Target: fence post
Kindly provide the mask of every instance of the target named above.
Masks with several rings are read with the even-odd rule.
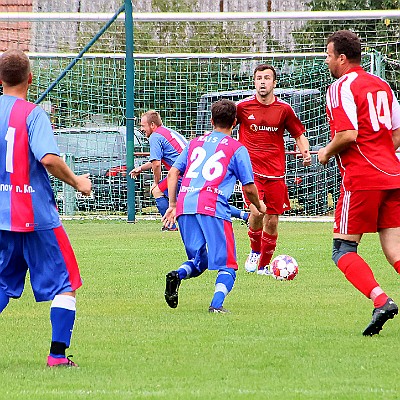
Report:
[[[63,182],[62,185],[62,191],[63,195],[62,199],[63,205],[62,215],[69,216],[73,216],[75,213],[75,189],[71,186]],[[62,157],[71,170],[74,171],[75,158],[73,154],[69,153],[64,153]]]
[[[127,144],[126,148],[127,170],[127,209],[128,211],[127,222],[135,222],[135,184],[134,179],[130,178],[129,171],[133,169],[134,165],[134,67],[133,52],[134,48],[133,31],[133,27],[132,4],[131,0],[125,0],[125,23],[126,45],[126,126]]]

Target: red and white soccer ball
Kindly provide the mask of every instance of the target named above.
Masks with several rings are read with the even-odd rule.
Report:
[[[273,277],[278,280],[293,280],[297,275],[299,270],[297,262],[294,258],[288,255],[279,255],[273,259],[270,265],[270,269]]]

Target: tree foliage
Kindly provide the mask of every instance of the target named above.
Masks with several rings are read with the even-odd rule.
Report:
[[[394,54],[398,54],[398,39],[400,35],[400,27],[399,22],[386,19],[384,20],[339,20],[317,21],[307,21],[305,25],[294,33],[294,36],[298,47],[312,46],[316,50],[324,50],[327,37],[336,30],[343,29],[350,29],[359,35],[366,50],[373,49],[390,57]],[[312,11],[324,11],[328,10],[332,11],[357,10],[373,10],[396,9],[400,9],[400,0],[360,0],[356,2],[353,0],[312,0],[307,3]]]

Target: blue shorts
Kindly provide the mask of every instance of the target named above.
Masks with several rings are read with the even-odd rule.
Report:
[[[37,302],[52,300],[58,294],[78,289],[82,284],[78,266],[74,253],[64,228],[61,226],[54,229],[30,232],[22,232],[0,231],[0,286],[10,298],[19,298],[23,293],[26,275],[29,268],[32,289]]]
[[[197,258],[198,254],[204,246],[207,246],[208,254],[208,270],[218,270],[222,268],[229,268],[238,269],[236,258],[236,250],[232,222],[220,218],[199,214],[185,214],[179,216],[177,220],[180,232],[186,251],[189,260]]]

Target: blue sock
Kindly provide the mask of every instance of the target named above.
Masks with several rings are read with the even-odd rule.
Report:
[[[67,349],[70,345],[70,343],[75,319],[76,311],[76,300],[74,297],[65,295],[57,295],[54,299],[51,306],[50,313],[50,319],[52,326],[52,342],[64,343]],[[57,356],[57,354],[50,354],[53,356]]]
[[[169,200],[167,197],[163,196],[155,199],[156,205],[158,210],[162,217],[163,216],[164,216],[166,212],[169,207]],[[176,224],[173,224],[171,228],[172,229],[176,229]]]
[[[169,201],[167,197],[163,196],[155,199],[156,205],[158,210],[162,217],[163,216],[164,216],[169,206]]]
[[[208,263],[201,262],[199,265],[194,264],[194,260],[189,260],[185,262],[184,262],[177,271],[180,279],[182,280],[197,277],[200,275],[207,269]]]
[[[191,276],[191,275],[193,268],[193,264],[191,261],[187,261],[181,265],[177,271],[179,276],[180,280],[187,279],[185,278],[189,279]]]
[[[3,289],[0,289],[0,313],[5,309],[9,302],[9,298],[6,293]]]
[[[224,301],[228,293],[232,290],[236,277],[236,273],[234,269],[230,268],[226,268],[219,270],[216,281],[215,288],[214,296],[211,303],[210,307],[218,308],[222,307]]]

